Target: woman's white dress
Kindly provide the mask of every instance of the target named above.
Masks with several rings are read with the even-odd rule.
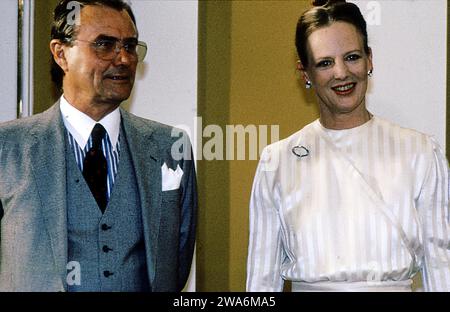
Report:
[[[330,130],[325,128],[316,120],[288,138],[268,146],[264,150],[255,176],[250,203],[250,231],[247,270],[247,291],[282,291],[284,280],[291,280],[293,291],[322,290],[410,290],[411,278],[419,271],[422,271],[425,291],[450,291],[450,256],[449,189],[448,163],[437,142],[431,137],[413,130],[406,129],[375,116],[370,121],[358,127],[346,130]]]

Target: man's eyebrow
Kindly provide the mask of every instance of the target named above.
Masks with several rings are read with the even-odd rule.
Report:
[[[119,40],[119,38],[112,36],[101,34],[96,37],[96,40],[109,40],[114,41]],[[137,37],[129,37],[127,38],[122,39],[126,41],[129,40],[137,40]]]

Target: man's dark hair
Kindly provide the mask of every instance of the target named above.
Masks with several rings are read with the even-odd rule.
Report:
[[[344,0],[327,0],[321,1],[317,0],[313,2],[314,7],[303,13],[299,20],[298,20],[296,32],[296,46],[299,57],[303,65],[307,68],[308,64],[307,45],[307,40],[310,34],[319,28],[329,26],[331,23],[340,21],[348,23],[354,26],[361,35],[363,40],[364,50],[366,54],[370,54],[370,49],[368,45],[368,38],[366,22],[358,7],[352,3],[348,3]]]
[[[136,22],[135,17],[129,4],[121,0],[61,0],[54,10],[54,17],[51,32],[51,39],[58,39],[63,43],[71,45],[74,38],[75,40],[77,33],[77,25],[68,22],[68,15],[74,10],[70,2],[78,3],[81,9],[88,5],[94,5],[103,6],[115,9],[119,11],[126,10],[136,27]],[[51,72],[52,80],[57,86],[58,90],[62,90],[62,85],[64,73],[60,66],[56,63],[52,56],[52,63]]]

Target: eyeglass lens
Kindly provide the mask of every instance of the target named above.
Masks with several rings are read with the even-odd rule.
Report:
[[[107,38],[99,38],[94,41],[94,47],[99,57],[105,60],[111,60],[115,58],[122,48],[131,56],[137,57],[138,61],[142,61],[145,57],[147,50],[145,43],[140,42],[136,39],[131,39],[121,40],[114,38],[109,37]]]

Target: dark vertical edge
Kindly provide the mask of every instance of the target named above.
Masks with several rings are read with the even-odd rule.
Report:
[[[224,160],[205,161],[202,152],[202,159],[197,162],[199,201],[199,210],[197,240],[197,260],[196,281],[198,291],[229,291],[229,272],[230,220],[229,179],[230,175],[228,162]],[[200,136],[204,128],[208,125],[219,125],[223,130],[229,119],[231,62],[231,1],[199,1],[199,32],[198,55],[198,117],[202,118],[203,129],[198,129]],[[204,138],[196,142],[200,151],[210,138]],[[223,151],[225,155],[225,145]]]

